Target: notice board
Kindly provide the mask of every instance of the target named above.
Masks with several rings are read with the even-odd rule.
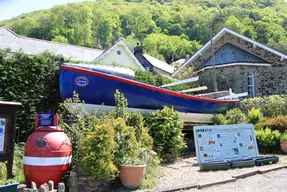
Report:
[[[194,126],[193,130],[194,132],[194,138],[196,150],[197,161],[200,165],[200,163],[205,163],[217,161],[233,160],[254,157],[259,156],[257,144],[256,137],[253,124],[233,124],[231,125],[226,125],[204,126]]]
[[[4,151],[5,139],[6,122],[6,118],[1,118],[0,116],[0,152],[3,152]]]

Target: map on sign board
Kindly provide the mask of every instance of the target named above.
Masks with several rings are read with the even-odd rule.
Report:
[[[41,112],[39,113],[38,114],[38,124],[39,128],[41,126],[53,126],[54,124],[54,113],[52,112]]]
[[[194,126],[193,130],[194,132],[194,138],[196,150],[196,154],[198,163],[205,163],[217,161],[231,160],[242,159],[259,156],[254,127],[252,124],[235,124],[233,125],[226,125],[204,126]]]
[[[5,137],[6,120],[5,118],[0,118],[0,152],[4,151]]]

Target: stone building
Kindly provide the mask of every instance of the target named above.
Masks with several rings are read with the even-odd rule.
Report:
[[[213,37],[213,44],[217,85],[219,91],[231,89],[237,93],[244,92],[248,92],[249,97],[260,96],[275,94],[287,94],[287,55],[286,55],[268,47],[252,40],[229,29],[223,28],[220,32]],[[192,67],[197,75],[199,76],[199,84],[203,86],[204,85],[208,87],[208,92],[212,92],[214,90],[213,85],[213,69],[211,51],[211,44],[210,41],[206,44],[180,67],[173,75],[175,77],[184,72],[188,67]]]

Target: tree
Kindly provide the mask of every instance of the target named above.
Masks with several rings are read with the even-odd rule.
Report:
[[[271,36],[271,29],[269,24],[261,21],[256,21],[254,24],[254,28],[257,33],[257,41],[261,42],[265,44],[267,44]]]
[[[93,26],[93,30],[94,38],[96,39],[96,43],[102,45],[104,49],[108,48],[117,41],[121,35],[120,20],[118,16],[118,15],[110,13],[102,13],[94,18]]]
[[[178,36],[171,36],[160,34],[151,34],[146,37],[144,41],[144,42],[146,50],[153,55],[155,55],[162,54],[164,57],[166,61],[171,62],[178,59],[185,58],[187,54],[191,55],[195,53],[194,52],[198,50],[199,46],[200,46],[198,42],[194,41],[190,41],[186,40],[186,37],[182,36],[182,38]]]
[[[239,33],[241,33],[242,28],[243,30],[243,26],[240,22],[239,19],[234,16],[229,16],[224,25],[228,28]]]
[[[52,40],[52,41],[57,42],[64,43],[68,43],[68,39],[63,36],[59,35],[55,36]]]

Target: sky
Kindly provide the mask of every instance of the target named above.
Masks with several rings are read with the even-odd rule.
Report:
[[[12,19],[10,18],[23,14],[21,13],[26,13],[38,10],[47,9],[52,7],[55,5],[70,3],[75,2],[81,2],[86,0],[0,0],[0,22],[1,20]],[[87,1],[91,1],[93,0],[89,0]]]
[[[0,0],[0,21],[3,20],[9,19],[16,16],[23,14],[21,13],[26,13],[38,10],[47,9],[52,7],[55,5],[70,3],[75,2],[81,2],[86,0]]]

